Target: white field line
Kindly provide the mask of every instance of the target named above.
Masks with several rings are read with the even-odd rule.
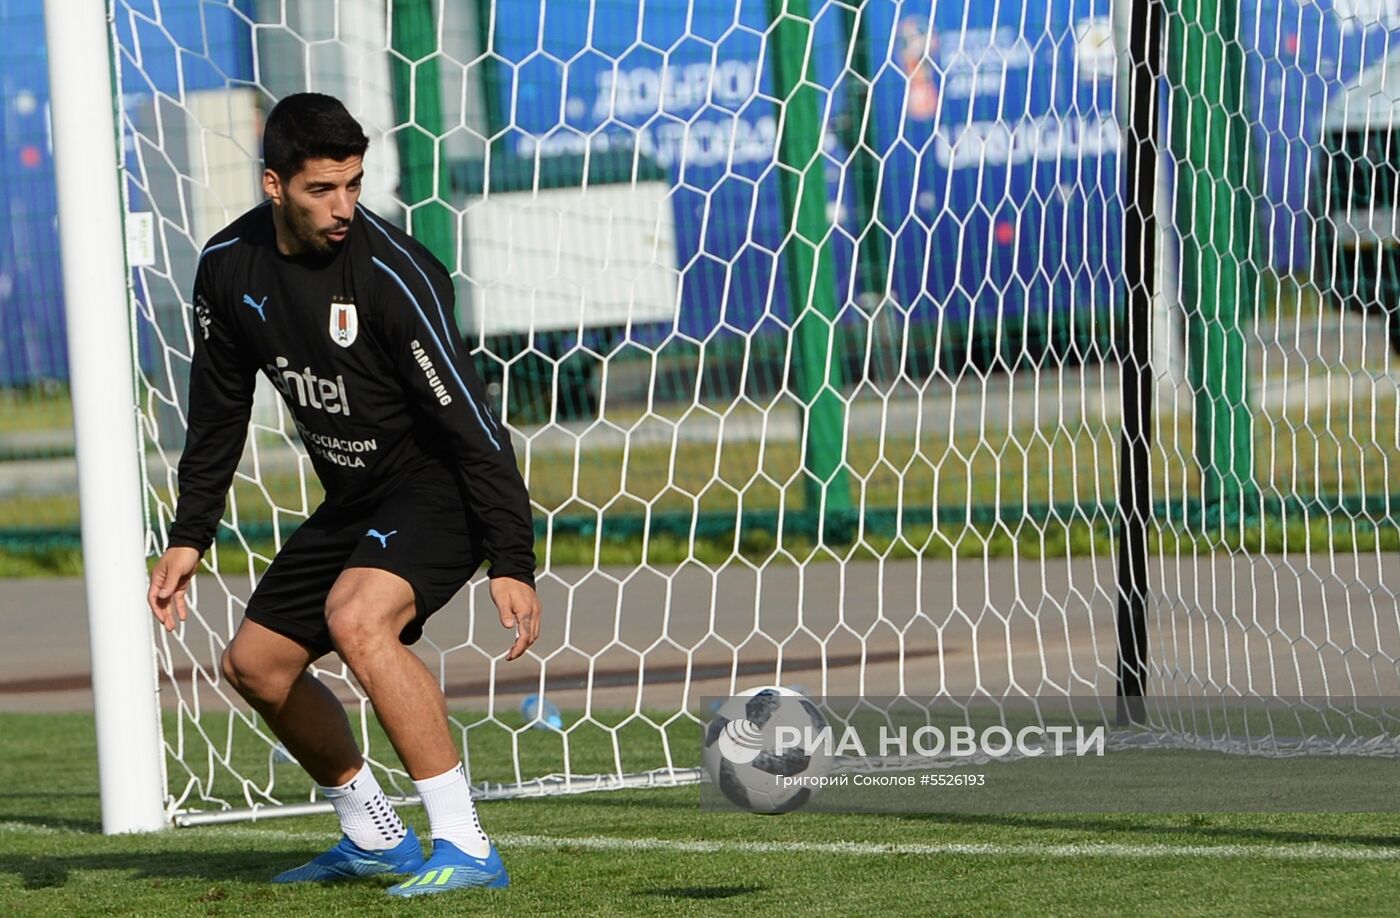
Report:
[[[613,852],[660,852],[686,854],[805,854],[864,857],[900,856],[937,857],[1158,859],[1183,858],[1288,861],[1400,861],[1400,848],[1362,848],[1328,844],[1242,845],[1083,843],[1030,844],[982,843],[767,842],[730,840],[718,841],[597,836],[561,837],[526,834],[503,834],[494,837],[502,849],[580,849]],[[223,826],[179,830],[238,840],[269,839],[330,844],[337,833],[308,831],[296,832]],[[13,822],[0,823],[0,833],[27,834],[67,834],[64,830]]]

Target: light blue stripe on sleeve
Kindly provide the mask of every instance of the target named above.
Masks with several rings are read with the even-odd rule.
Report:
[[[455,345],[450,339],[450,329],[441,303],[431,282],[423,269],[407,250],[402,247],[379,223],[363,206],[356,206],[369,222],[373,226],[397,249],[403,254],[425,282],[434,301],[442,324],[444,334],[449,336],[448,344],[455,356]]]
[[[455,358],[456,348],[452,333],[452,327],[448,322],[441,302],[426,272],[414,256],[395,240],[392,236],[366,208],[357,204],[356,207],[369,223],[383,235],[387,241],[405,257],[423,280],[433,298],[446,340],[447,345]],[[500,429],[493,415],[488,414],[488,420],[498,433]]]
[[[396,272],[378,257],[372,257],[373,263],[391,277],[412,303],[419,317],[433,339],[443,362],[459,386],[479,425],[497,451],[502,448],[491,430],[483,419],[480,409],[457,371],[454,361],[445,348],[436,331],[408,286]]]
[[[240,237],[234,237],[234,238],[221,243],[206,247],[200,254],[198,261],[202,261],[205,256],[211,253],[228,247],[240,241]]]

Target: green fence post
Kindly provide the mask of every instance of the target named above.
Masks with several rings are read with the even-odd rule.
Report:
[[[1197,459],[1202,470],[1202,496],[1208,519],[1217,512],[1221,524],[1255,513],[1254,447],[1246,346],[1246,324],[1253,319],[1258,287],[1248,124],[1243,111],[1245,80],[1243,53],[1238,36],[1239,6],[1210,0],[1173,0],[1174,14],[1169,17],[1168,79],[1171,89],[1171,143],[1176,165],[1176,190],[1181,259],[1181,295],[1187,323],[1188,377],[1195,395],[1194,416]]]
[[[843,124],[842,138],[850,157],[847,173],[854,188],[854,206],[856,221],[852,290],[868,319],[868,346],[871,357],[865,371],[873,378],[882,372],[892,380],[899,373],[899,324],[888,292],[889,252],[893,241],[892,236],[879,221],[879,188],[881,165],[877,153],[877,128],[870,104],[877,64],[871,51],[871,27],[864,0],[856,0],[841,11],[848,44],[850,70],[845,76],[847,108]]]
[[[455,217],[447,202],[450,190],[445,164],[439,150],[443,127],[435,21],[431,0],[393,0],[391,32],[391,73],[396,121],[401,127],[396,134],[400,156],[401,198],[408,212],[408,230],[453,272],[457,267]]]
[[[804,409],[804,477],[808,510],[816,518],[818,543],[847,541],[850,537],[852,502],[849,479],[844,462],[845,425],[841,367],[835,358],[836,314],[835,275],[829,242],[831,225],[827,212],[826,184],[821,153],[823,129],[812,61],[813,22],[807,0],[767,0],[771,27],[769,48],[779,124],[777,165],[786,222],[791,232],[782,245],[780,263],[784,266],[794,325],[792,347],[798,399]]]

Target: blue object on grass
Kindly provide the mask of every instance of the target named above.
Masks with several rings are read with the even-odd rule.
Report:
[[[562,716],[557,706],[545,699],[541,708],[541,697],[537,694],[530,694],[523,699],[520,706],[520,712],[531,728],[542,730],[552,729],[557,731],[562,730],[563,724]]]

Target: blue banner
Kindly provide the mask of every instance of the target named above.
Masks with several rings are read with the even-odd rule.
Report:
[[[912,321],[1092,320],[1113,308],[1121,258],[1120,134],[1113,111],[1117,61],[1108,0],[1040,4],[1019,0],[990,4],[873,0],[864,4],[874,50],[871,112],[880,179],[877,220],[893,234],[889,294]],[[511,153],[544,156],[636,148],[670,177],[682,300],[678,331],[697,340],[719,331],[748,332],[791,320],[777,255],[787,232],[774,162],[779,113],[763,48],[769,24],[764,0],[719,4],[497,0],[496,15],[497,96]],[[1267,263],[1280,272],[1308,273],[1312,257],[1311,187],[1324,116],[1345,90],[1400,43],[1400,0],[1266,0],[1242,6],[1241,36],[1248,68],[1246,115],[1253,125]],[[0,386],[67,378],[52,165],[46,123],[48,96],[41,0],[11,0],[4,13],[6,48],[0,54],[0,181],[7,213],[0,230]],[[252,24],[245,1],[121,0],[115,23],[124,90],[146,99],[252,83]],[[848,306],[865,292],[851,276],[852,237],[860,230],[849,156],[837,129],[849,103],[845,11],[827,0],[813,0],[815,73],[828,132],[825,149],[839,305]]]
[[[0,98],[4,102],[0,123],[0,190],[5,207],[0,222],[0,387],[66,380],[68,373],[53,164],[48,129],[49,86],[42,0],[24,0],[7,4],[3,29],[5,40],[0,53]]]
[[[11,0],[3,6],[4,47],[0,51],[0,93],[4,108],[0,123],[0,189],[6,214],[0,225],[0,387],[67,381],[68,371],[55,182],[48,125],[49,90],[43,0]],[[116,4],[117,57],[128,102],[163,96],[177,105],[186,92],[252,84],[251,22],[246,13],[252,0],[214,3],[202,0],[124,0]],[[143,204],[133,183],[127,183],[134,208]]]
[[[1244,3],[1241,8],[1241,40],[1244,46],[1250,92],[1245,115],[1253,122],[1254,155],[1260,165],[1261,205],[1257,214],[1268,239],[1267,261],[1281,273],[1311,274],[1313,221],[1321,215],[1313,213],[1312,190],[1325,115],[1368,68],[1381,64],[1391,52],[1400,51],[1400,0],[1262,0],[1258,4]],[[1362,124],[1362,112],[1357,112],[1357,126]]]
[[[871,102],[880,175],[877,221],[894,234],[891,295],[912,319],[1105,310],[1112,305],[1119,258],[1118,131],[1112,108],[1115,62],[1107,0],[1080,0],[1072,4],[939,4],[922,2],[864,4],[877,57],[869,66],[877,76]],[[763,59],[767,14],[764,2],[687,6],[652,4],[569,4],[529,0],[501,0],[493,51],[505,60],[497,101],[508,122],[508,149],[521,157],[635,149],[670,171],[683,290],[679,331],[700,339],[718,330],[752,331],[768,319],[789,322],[790,309],[774,255],[786,234],[774,163],[778,115],[770,69]],[[849,103],[848,34],[840,5],[814,2],[813,67],[825,114],[828,194],[835,223],[838,307],[863,293],[850,280],[851,239],[859,232],[847,153],[835,130]]]

